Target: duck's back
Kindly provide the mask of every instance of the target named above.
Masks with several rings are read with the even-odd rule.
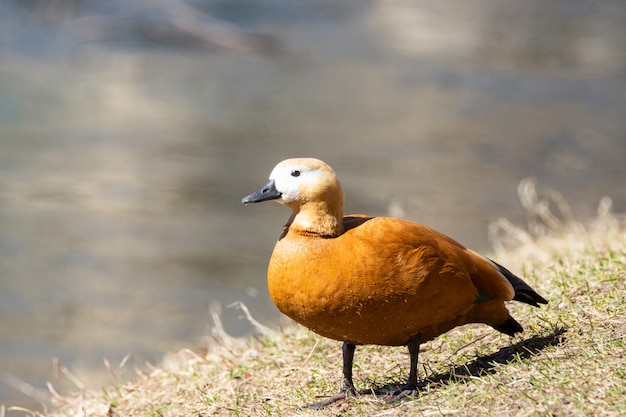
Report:
[[[268,284],[271,297],[282,312],[321,335],[355,344],[404,345],[411,336],[420,333],[422,341],[429,340],[459,325],[471,322],[485,322],[493,325],[510,317],[503,303],[514,296],[513,289],[506,279],[488,261],[449,238],[425,226],[398,219],[382,217],[350,216],[344,218],[344,233],[336,238],[287,230],[276,244],[268,269]]]

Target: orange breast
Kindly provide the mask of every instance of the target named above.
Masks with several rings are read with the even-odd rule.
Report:
[[[323,336],[356,344],[404,345],[412,335],[420,333],[422,341],[429,340],[459,325],[472,321],[480,321],[487,316],[508,317],[503,301],[512,297],[512,291],[504,279],[481,257],[463,247],[451,239],[425,226],[393,218],[369,218],[361,217],[345,217],[344,222],[346,231],[338,237],[332,238],[302,235],[290,230],[278,241],[271,258],[268,271],[268,285],[270,294],[277,307],[285,314]],[[475,304],[479,293],[485,294],[499,302]]]

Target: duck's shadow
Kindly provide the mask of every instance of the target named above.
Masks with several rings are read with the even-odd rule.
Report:
[[[480,356],[468,363],[456,366],[447,372],[433,375],[421,380],[418,386],[417,395],[424,391],[428,391],[452,384],[465,383],[474,378],[496,373],[499,367],[514,361],[526,359],[534,356],[546,348],[552,346],[557,346],[563,343],[565,339],[564,335],[566,328],[557,328],[547,336],[534,336],[511,345],[503,347],[496,352],[486,356]],[[395,383],[390,383],[361,392],[361,394],[373,394],[380,398],[385,398],[390,400],[410,398],[405,395],[396,395],[399,391],[399,385]]]

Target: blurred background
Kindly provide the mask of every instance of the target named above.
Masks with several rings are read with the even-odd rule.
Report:
[[[133,364],[158,363],[164,353],[184,347],[200,349],[211,332],[213,307],[243,301],[256,319],[270,326],[280,322],[280,316],[266,294],[265,273],[268,257],[289,211],[272,203],[243,207],[240,198],[258,189],[278,161],[291,156],[315,156],[331,164],[341,177],[347,197],[347,211],[397,215],[432,226],[479,251],[491,251],[487,225],[501,216],[523,226],[526,218],[515,193],[518,183],[527,176],[562,193],[579,219],[592,218],[603,195],[612,196],[615,212],[626,211],[626,1],[541,0],[492,2],[485,0],[454,1],[204,0],[1,0],[0,5],[0,404],[42,409],[48,380],[63,394],[75,388],[56,376],[52,358],[56,358],[89,387],[113,382],[102,361],[106,357],[115,366],[130,352]],[[251,329],[239,310],[221,308],[225,331],[239,337]]]

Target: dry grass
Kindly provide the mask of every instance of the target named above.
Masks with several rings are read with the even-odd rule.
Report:
[[[505,227],[508,235],[524,242],[519,248],[506,250],[503,241],[494,258],[521,274],[550,302],[547,307],[537,309],[516,303],[510,305],[513,315],[526,329],[522,335],[512,340],[485,326],[464,326],[422,346],[420,357],[420,395],[416,400],[389,404],[386,398],[366,394],[317,413],[301,406],[317,401],[316,395],[331,395],[337,391],[341,372],[341,343],[328,340],[296,326],[276,332],[260,329],[260,336],[243,341],[220,335],[210,351],[201,354],[185,350],[169,355],[159,367],[142,373],[132,382],[67,397],[56,396],[59,409],[49,416],[288,416],[300,415],[391,416],[470,415],[534,416],[545,415],[571,416],[584,415],[611,416],[626,415],[626,234],[623,221],[611,214],[606,200],[602,203],[598,218],[584,227],[561,216],[543,219],[556,199],[538,198],[533,186],[527,195],[534,231],[521,231],[502,221],[493,229]],[[358,347],[355,359],[355,384],[364,392],[405,381],[409,360],[406,349],[371,346]]]

